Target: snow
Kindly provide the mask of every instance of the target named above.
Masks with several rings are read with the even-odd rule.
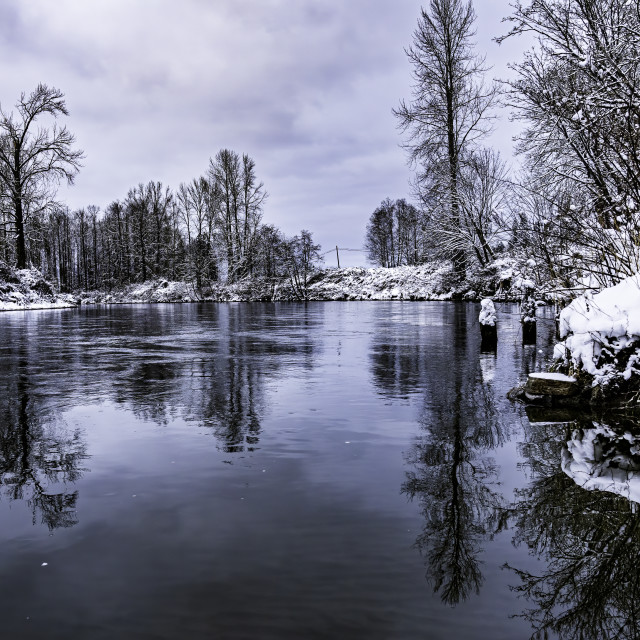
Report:
[[[485,299],[481,301],[481,311],[479,316],[479,320],[480,324],[488,326],[495,326],[497,318],[496,311],[493,301],[490,299]]]
[[[551,380],[560,381],[570,383],[574,383],[577,381],[576,378],[559,373],[553,373],[540,372],[536,373],[530,373],[528,377],[533,378]]]
[[[325,269],[311,277],[307,292],[308,300],[450,300],[454,293],[450,286],[452,269],[449,263],[435,262],[423,265],[388,268],[361,268]],[[82,304],[111,303],[181,302],[206,300],[236,302],[258,300],[286,301],[296,299],[287,280],[273,281],[255,278],[227,285],[215,283],[198,291],[189,283],[158,280],[130,286],[114,292],[87,292],[81,296]]]
[[[522,301],[520,310],[522,323],[536,323],[536,310],[537,306],[536,302],[533,298],[527,297]]]
[[[594,423],[594,428],[574,431],[562,453],[562,470],[580,486],[588,490],[597,490],[615,493],[640,504],[640,467],[634,460],[640,453],[640,438],[628,432],[621,435],[606,425]]]
[[[640,369],[635,366],[640,360],[640,355],[631,355],[619,373],[611,363],[604,365],[598,365],[603,346],[617,354],[622,350],[640,341],[640,274],[636,274],[611,287],[605,289],[594,295],[588,294],[578,297],[560,313],[560,336],[565,339],[554,347],[554,358],[565,360],[593,375],[595,384],[609,381],[612,377],[618,375],[627,380],[635,373],[640,373]]]
[[[573,301],[560,315],[560,329],[561,337],[565,337],[570,333],[576,334],[597,333],[607,337],[615,337],[630,335],[640,336],[640,273],[623,280],[617,285],[603,290],[599,293],[592,296],[582,296]]]
[[[309,286],[309,298],[314,299],[391,300],[414,299],[435,300],[450,299],[453,293],[447,285],[451,274],[451,264],[438,262],[412,267],[406,266],[391,268],[377,268],[365,269],[356,267],[338,270],[326,270],[323,276]]]
[[[496,291],[495,300],[518,300],[524,290],[533,286],[531,269],[535,268],[535,260],[500,258],[478,272],[469,274],[467,281],[461,285],[456,285],[452,264],[446,261],[436,261],[421,265],[390,268],[365,268],[355,267],[339,269],[332,268],[320,270],[311,276],[307,292],[308,300],[449,300],[462,297],[474,301],[485,291]],[[276,280],[261,278],[246,279],[232,284],[208,283],[199,290],[192,283],[159,279],[118,287],[110,291],[86,291],[73,295],[56,293],[53,286],[35,269],[15,271],[0,262],[0,310],[46,309],[72,307],[82,304],[162,303],[207,301],[226,302],[261,301],[288,301],[298,299],[287,278]],[[495,322],[495,311],[485,308],[482,316],[488,323]]]
[[[76,298],[68,294],[55,293],[53,288],[36,269],[12,270],[3,263],[0,263],[0,311],[10,311],[36,309],[50,309],[76,307],[78,303]]]

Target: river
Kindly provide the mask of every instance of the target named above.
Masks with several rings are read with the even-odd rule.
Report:
[[[539,310],[538,345],[522,347],[516,305],[500,305],[498,353],[481,352],[477,304],[436,302],[133,305],[0,314],[0,618],[3,637],[15,639],[212,638],[515,639],[545,628],[550,637],[603,638],[621,628],[621,638],[636,637],[640,591],[640,518],[635,503],[611,492],[583,490],[560,467],[573,421],[530,412],[506,399],[506,392],[530,372],[547,367],[552,350],[555,328],[550,310]]]

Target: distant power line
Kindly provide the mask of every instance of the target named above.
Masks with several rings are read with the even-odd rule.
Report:
[[[340,251],[358,252],[362,252],[365,250],[363,249],[340,248],[336,245],[335,249],[332,249],[320,255],[323,257],[335,251],[336,255],[338,268],[340,268],[339,250]]]
[[[366,251],[363,249],[342,248],[337,247],[334,249],[332,249],[321,254],[323,256],[327,255],[330,253],[334,253],[336,250],[341,251],[362,252]]]

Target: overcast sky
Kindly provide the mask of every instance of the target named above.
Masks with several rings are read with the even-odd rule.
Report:
[[[209,160],[221,147],[250,154],[269,194],[263,218],[291,235],[307,227],[326,250],[334,246],[360,249],[368,217],[384,197],[410,197],[410,172],[391,110],[411,94],[411,69],[404,53],[417,23],[421,2],[409,0],[136,0],[0,0],[0,58],[3,62],[0,86],[0,104],[8,111],[22,91],[29,93],[40,81],[64,92],[71,115],[65,120],[87,157],[72,189],[60,189],[60,198],[73,208],[94,204],[104,209],[111,201],[124,198],[130,186],[156,179],[172,187],[205,173]],[[510,13],[509,0],[476,0],[478,52],[486,54],[494,76],[505,77],[507,62],[520,58],[522,44],[509,41],[499,47],[491,39],[507,30],[501,19]],[[514,131],[505,113],[494,136],[494,143],[508,156]],[[364,253],[341,253],[341,264],[365,264]],[[325,263],[335,265],[335,256],[329,255]]]

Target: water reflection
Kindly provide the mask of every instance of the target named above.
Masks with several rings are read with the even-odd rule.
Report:
[[[493,354],[480,354],[480,336],[475,306],[458,304],[446,310],[448,316],[440,318],[443,327],[432,337],[437,340],[427,344],[416,335],[412,345],[405,344],[406,332],[399,336],[384,330],[377,331],[372,356],[373,379],[385,394],[422,392],[423,404],[419,421],[422,432],[406,456],[410,469],[401,491],[411,499],[419,501],[424,518],[424,527],[415,543],[426,561],[428,579],[445,604],[454,605],[479,592],[483,579],[479,557],[484,543],[502,528],[505,502],[498,487],[498,473],[496,461],[486,454],[506,441],[505,429],[501,423],[491,382],[495,374],[496,360]],[[451,366],[463,362],[466,366]]]
[[[71,526],[77,522],[75,512],[78,496],[72,485],[82,475],[86,448],[80,432],[68,433],[58,416],[70,407],[111,401],[132,413],[137,419],[163,426],[178,419],[211,430],[222,452],[253,452],[259,445],[262,419],[266,412],[265,385],[284,367],[288,373],[313,368],[316,339],[312,330],[322,319],[322,310],[293,305],[189,305],[178,307],[160,305],[152,307],[92,308],[75,311],[7,317],[3,327],[0,368],[5,391],[1,398],[0,469],[2,486],[8,498],[25,501],[40,520],[50,528]]]
[[[546,564],[538,573],[512,566],[520,581],[515,589],[529,601],[529,607],[522,615],[531,622],[537,639],[554,633],[563,638],[588,640],[606,638],[637,638],[640,625],[640,582],[638,571],[640,564],[640,506],[609,491],[589,490],[581,486],[563,470],[561,464],[573,444],[583,443],[593,435],[596,444],[603,433],[619,435],[618,442],[628,442],[629,423],[605,427],[582,419],[574,423],[532,422],[529,436],[522,450],[532,477],[529,487],[517,492],[517,499],[512,511],[516,527],[514,541],[516,545],[525,545]],[[610,447],[616,438],[610,438]]]
[[[600,422],[580,421],[573,425],[570,435],[562,454],[562,470],[584,489],[610,491],[640,504],[640,437],[637,424],[622,421],[608,425]]]
[[[76,509],[78,492],[70,489],[86,470],[83,466],[87,457],[86,446],[79,430],[69,432],[64,425],[52,418],[46,406],[41,403],[37,395],[31,393],[29,378],[23,374],[15,377],[0,399],[0,484],[3,495],[11,500],[21,500],[31,509],[33,524],[42,523],[51,530],[70,527],[77,523]]]

